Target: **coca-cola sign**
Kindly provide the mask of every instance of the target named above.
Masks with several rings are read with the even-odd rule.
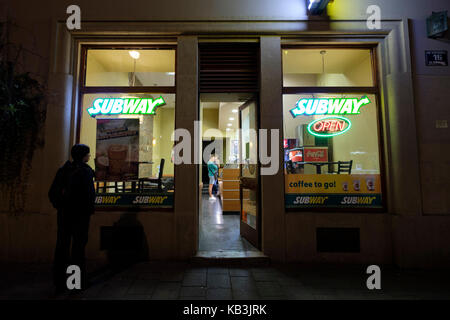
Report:
[[[304,157],[304,161],[307,162],[327,162],[328,160],[328,149],[325,147],[306,147],[305,146],[303,155]]]

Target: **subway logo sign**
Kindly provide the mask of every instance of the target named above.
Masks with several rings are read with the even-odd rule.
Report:
[[[301,99],[296,103],[296,107],[290,110],[291,115],[295,118],[298,116],[325,115],[355,115],[360,113],[360,108],[372,102],[365,95],[362,99],[348,98],[331,98],[309,99]]]
[[[93,117],[99,114],[104,115],[131,114],[139,114],[150,115],[155,114],[156,108],[160,106],[167,104],[161,95],[160,97],[155,99],[145,98],[99,98],[94,101],[93,106],[87,109],[88,113]]]
[[[120,193],[110,193],[105,194],[97,194],[95,200],[95,205],[100,207],[107,206],[134,206],[155,207],[159,207],[164,208],[173,207],[173,193],[143,194],[130,193],[126,194]]]
[[[382,208],[382,199],[381,194],[285,194],[285,204],[286,208],[319,208],[332,207],[336,208],[343,207],[378,208]]]

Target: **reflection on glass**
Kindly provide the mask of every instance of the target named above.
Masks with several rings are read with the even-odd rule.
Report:
[[[258,175],[257,168],[257,139],[256,106],[253,101],[248,106],[241,110],[241,157],[243,160],[242,165],[241,180],[245,185],[242,189],[242,210],[241,217],[242,221],[254,229],[256,229],[257,205],[257,179]]]
[[[243,159],[242,172],[242,177],[257,178],[257,142],[256,119],[256,105],[252,103],[241,111],[241,135],[242,133],[241,142],[241,158]]]
[[[254,229],[256,229],[257,202],[257,194],[256,190],[249,189],[243,188],[242,191],[243,195],[242,212],[241,218],[242,216],[242,221],[247,224]]]

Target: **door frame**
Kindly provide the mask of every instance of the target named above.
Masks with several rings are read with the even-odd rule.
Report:
[[[240,205],[240,235],[243,237],[259,250],[261,250],[261,245],[262,241],[261,232],[262,213],[261,206],[261,186],[260,163],[259,155],[260,147],[259,143],[260,115],[258,96],[254,96],[239,107],[239,129],[242,129],[242,124],[241,111],[248,107],[253,102],[255,103],[256,131],[257,146],[256,150],[257,154],[256,168],[257,176],[257,183],[256,190],[257,194],[256,209],[256,229],[254,229],[242,221],[243,197],[243,188],[241,183],[242,173],[242,163],[239,163],[239,183]],[[242,161],[241,154],[243,146],[241,145],[242,139],[242,130],[239,133],[239,148],[240,156],[239,160]]]

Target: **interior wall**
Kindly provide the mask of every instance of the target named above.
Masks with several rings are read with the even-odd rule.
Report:
[[[333,161],[344,161],[353,160],[352,173],[359,173],[363,174],[368,173],[380,173],[379,154],[379,143],[376,102],[374,96],[369,96],[371,103],[365,106],[360,109],[360,114],[346,116],[352,123],[352,127],[344,134],[332,137],[333,149]]]

